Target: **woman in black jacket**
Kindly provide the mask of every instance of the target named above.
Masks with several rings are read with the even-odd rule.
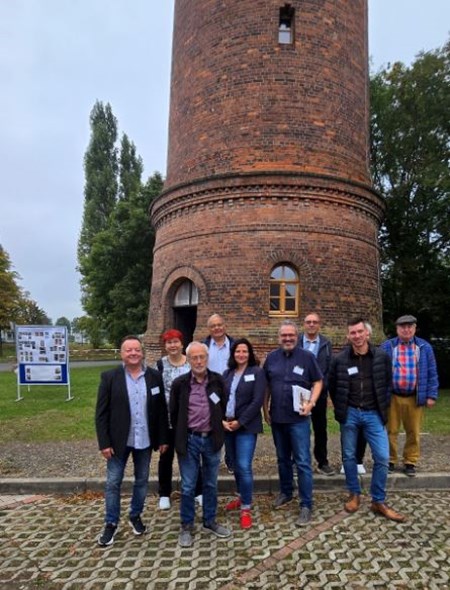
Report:
[[[253,480],[252,463],[257,441],[257,434],[263,432],[261,410],[265,394],[266,382],[265,373],[258,365],[251,343],[247,339],[243,338],[235,341],[232,346],[227,370],[224,374],[227,396],[226,418],[223,422],[225,433],[225,441],[226,449],[234,467],[234,474],[239,497],[229,502],[226,507],[227,511],[240,508],[240,522],[241,528],[250,528],[252,524],[251,511],[253,487]]]

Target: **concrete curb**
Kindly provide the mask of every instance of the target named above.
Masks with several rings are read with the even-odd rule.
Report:
[[[0,494],[16,495],[25,494],[73,494],[91,492],[104,492],[104,478],[2,478],[0,482]],[[412,479],[402,474],[389,474],[388,483],[387,489],[391,491],[431,490],[450,489],[450,473],[442,472],[438,473],[421,473]],[[314,474],[314,490],[324,492],[346,492],[344,475],[327,476]],[[254,481],[254,493],[261,493],[276,494],[279,490],[277,476],[255,476]],[[218,488],[219,494],[227,494],[234,493],[235,489],[234,477],[230,476],[219,476]],[[370,485],[371,473],[361,476],[362,487],[368,489]],[[131,492],[132,478],[125,478],[123,484],[123,492]],[[149,493],[157,494],[157,480],[151,477]],[[180,490],[180,480],[174,480],[174,490]]]

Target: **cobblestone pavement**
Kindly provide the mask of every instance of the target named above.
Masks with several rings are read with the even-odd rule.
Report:
[[[220,496],[218,521],[233,527],[233,536],[229,539],[218,539],[201,529],[201,515],[197,514],[196,532],[193,548],[181,549],[177,542],[179,527],[178,498],[169,512],[156,511],[156,497],[150,496],[143,517],[150,530],[144,537],[135,537],[124,517],[113,546],[103,549],[95,541],[102,528],[103,499],[100,494],[59,497],[55,496],[2,497],[0,503],[0,590],[232,590],[245,589],[284,590],[325,588],[368,589],[450,589],[450,495],[447,491],[391,493],[389,499],[392,506],[408,515],[408,523],[395,524],[369,512],[369,499],[365,499],[358,513],[348,516],[342,509],[345,493],[316,493],[312,526],[299,528],[294,525],[299,507],[294,502],[277,511],[271,509],[272,495],[259,495],[255,497],[254,528],[245,531],[239,530],[238,513],[225,513],[224,506],[229,497]],[[126,496],[122,508],[126,511],[128,500]]]

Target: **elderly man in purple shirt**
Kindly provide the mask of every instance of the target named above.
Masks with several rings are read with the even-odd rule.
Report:
[[[181,478],[181,503],[180,507],[181,527],[179,541],[180,547],[190,547],[193,543],[193,538],[195,511],[195,488],[200,465],[202,470],[203,486],[203,528],[218,537],[225,538],[231,536],[231,531],[216,522],[217,504],[217,483],[221,452],[224,441],[224,432],[222,424],[225,415],[226,399],[225,386],[222,376],[207,369],[208,361],[208,348],[205,344],[193,341],[187,348],[186,355],[191,368],[190,372],[175,379],[172,385],[170,400],[170,410],[171,422],[175,431],[175,448],[178,456]]]

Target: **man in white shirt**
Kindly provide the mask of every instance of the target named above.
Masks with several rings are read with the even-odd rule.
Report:
[[[208,320],[207,325],[209,332],[209,336],[203,341],[208,347],[208,369],[222,375],[228,367],[228,362],[233,339],[226,334],[226,328],[224,320],[220,315],[215,313]]]

